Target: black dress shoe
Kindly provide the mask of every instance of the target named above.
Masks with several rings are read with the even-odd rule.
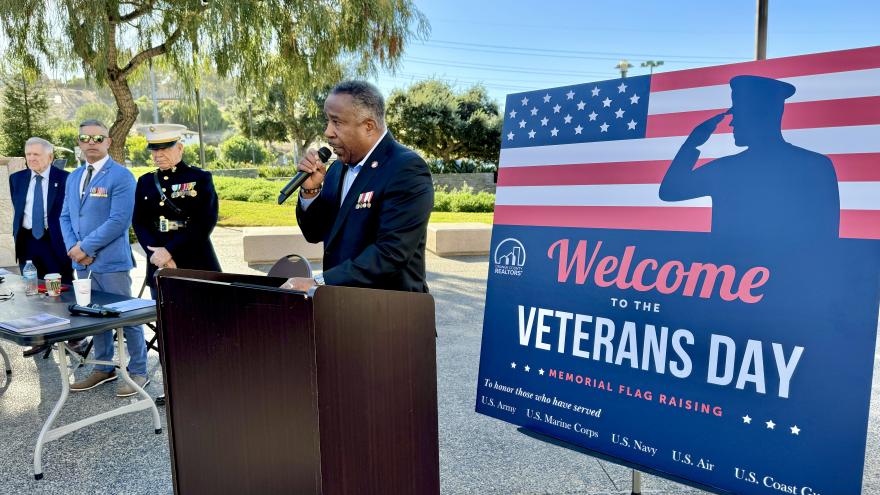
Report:
[[[48,349],[51,346],[47,345],[40,346],[34,346],[30,348],[23,351],[23,357],[29,357],[41,353]]]

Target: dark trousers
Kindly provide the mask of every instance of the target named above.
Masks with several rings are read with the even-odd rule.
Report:
[[[54,248],[48,229],[40,239],[33,238],[32,230],[21,228],[16,239],[16,255],[19,261],[20,268],[22,272],[28,259],[37,267],[38,277],[42,279],[48,273],[57,273],[61,275],[63,283],[71,284],[73,271],[71,261],[65,252],[57,252]]]

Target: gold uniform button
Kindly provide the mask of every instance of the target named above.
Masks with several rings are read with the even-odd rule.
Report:
[[[162,188],[163,193],[164,192],[167,192],[167,189],[166,188]]]
[[[167,176],[163,176],[163,180],[167,180],[170,178]]]

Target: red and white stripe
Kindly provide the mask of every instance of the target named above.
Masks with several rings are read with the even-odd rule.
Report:
[[[678,202],[660,201],[658,188],[673,157],[692,128],[710,117],[731,107],[729,81],[734,75],[749,74],[780,79],[794,84],[798,91],[787,100],[783,117],[783,134],[787,142],[826,155],[832,160],[838,176],[841,204],[841,237],[880,239],[880,47],[858,49],[658,74],[652,77],[645,139],[501,149],[494,220],[495,224],[708,232],[711,225],[711,197]],[[725,121],[701,149],[700,165],[710,160],[743,151],[734,145],[732,131]]]

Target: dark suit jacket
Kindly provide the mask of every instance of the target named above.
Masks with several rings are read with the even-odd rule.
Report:
[[[69,172],[50,165],[47,201],[45,205],[47,215],[48,231],[51,238],[53,250],[63,259],[67,257],[59,219],[64,202],[65,194],[65,185]],[[30,180],[32,173],[29,168],[15,173],[9,177],[10,185],[10,191],[14,209],[13,228],[13,234],[18,244],[18,234],[21,228]]]
[[[296,211],[298,223],[308,242],[324,242],[323,274],[326,284],[406,291],[427,292],[428,288],[425,280],[425,250],[427,226],[433,205],[433,187],[429,168],[423,159],[411,150],[401,145],[388,133],[367,159],[341,205],[340,200],[344,174],[348,169],[347,165],[337,161],[328,168],[323,190],[305,211],[299,204]],[[372,193],[368,206],[357,208],[359,198]]]

